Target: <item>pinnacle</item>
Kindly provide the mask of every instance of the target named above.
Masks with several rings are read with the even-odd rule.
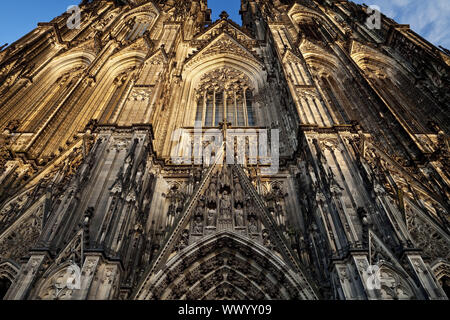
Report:
[[[225,20],[229,18],[229,14],[225,11],[221,11],[223,12],[218,16],[222,19]]]

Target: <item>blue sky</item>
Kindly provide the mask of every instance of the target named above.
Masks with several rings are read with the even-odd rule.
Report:
[[[402,24],[409,24],[413,30],[424,37],[429,41],[436,45],[440,45],[450,49],[450,0],[364,0],[366,1],[356,0],[357,3],[365,3],[368,5],[376,5],[380,7],[382,13]]]
[[[401,23],[410,24],[413,30],[425,37],[426,39],[435,44],[450,48],[450,0],[357,0],[354,2],[378,5],[383,13]],[[44,22],[48,21],[64,12],[70,5],[78,4],[80,0],[26,0],[8,1],[2,0],[0,14],[0,45],[13,42],[35,28],[38,22]],[[217,19],[222,10],[226,10],[235,22],[242,23],[239,14],[240,0],[209,0],[208,2],[210,7],[213,11],[213,19]]]

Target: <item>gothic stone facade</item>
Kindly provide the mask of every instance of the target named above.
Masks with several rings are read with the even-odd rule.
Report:
[[[381,30],[367,28],[368,9],[345,0],[242,0],[243,26],[233,23],[225,12],[213,23],[206,0],[93,0],[80,2],[81,20],[80,29],[67,28],[68,13],[42,24],[0,53],[0,288],[5,299],[447,299],[450,273],[449,152],[450,57],[405,26],[382,16]],[[199,149],[217,147],[206,131],[213,129],[279,130],[279,171],[269,173],[261,155],[242,164],[222,163],[225,145],[219,145],[211,162],[205,164],[180,155],[193,145]],[[202,123],[203,140],[190,139],[196,124]],[[176,137],[177,129],[184,129],[185,134]],[[78,266],[81,272],[79,279],[73,267]],[[250,137],[240,136],[249,145]]]

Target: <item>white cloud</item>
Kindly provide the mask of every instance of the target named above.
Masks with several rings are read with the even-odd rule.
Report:
[[[421,35],[426,39],[436,45],[442,45],[443,47],[450,48],[450,0],[356,0],[357,3],[365,3],[368,5],[376,5],[380,7],[382,12],[387,16],[392,18],[399,23],[404,24],[409,24],[414,31]]]

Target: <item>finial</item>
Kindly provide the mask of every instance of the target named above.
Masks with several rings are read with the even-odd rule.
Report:
[[[229,18],[229,16],[227,12],[226,11],[222,11],[222,12],[219,17],[223,20],[225,20]]]

